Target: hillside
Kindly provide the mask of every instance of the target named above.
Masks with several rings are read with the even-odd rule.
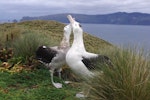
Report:
[[[138,13],[136,12],[132,13],[120,12],[116,12],[118,13],[105,14],[93,15],[77,14],[68,13],[64,14],[49,15],[43,16],[32,17],[26,16],[21,19],[21,21],[30,20],[38,20],[36,19],[45,20],[54,20],[65,23],[68,23],[68,20],[66,18],[67,15],[70,14],[74,17],[77,18],[75,19],[82,23],[86,23],[103,24],[113,24],[130,25],[150,25],[150,14],[142,13]]]
[[[150,100],[150,56],[149,51],[146,57],[144,55],[143,48],[139,50],[133,47],[109,48],[106,47],[112,47],[112,45],[106,41],[98,38],[86,33],[84,35],[85,44],[88,51],[103,54],[109,57],[114,67],[111,67],[106,64],[97,63],[101,66],[96,72],[95,76],[89,80],[81,81],[80,76],[76,76],[67,65],[63,66],[62,75],[62,80],[54,76],[54,80],[57,82],[62,82],[64,88],[60,89],[56,89],[52,84],[50,80],[50,74],[48,70],[41,64],[35,59],[35,51],[39,45],[47,45],[51,46],[59,44],[62,38],[64,24],[54,21],[48,21],[37,20],[33,21],[27,21],[16,23],[10,23],[0,24],[0,86],[0,100],[100,100],[98,99],[105,100]],[[81,92],[88,92],[87,98],[79,99],[75,97],[76,93]],[[64,80],[73,81],[69,85],[64,84]],[[73,36],[71,36],[71,41],[72,43]]]
[[[49,40],[54,43],[49,43],[49,46],[58,45],[60,42],[62,38],[63,32],[63,26],[64,28],[65,24],[59,22],[53,21],[48,21],[37,20],[33,21],[26,21],[18,23],[9,23],[1,24],[0,27],[0,35],[1,33],[0,37],[2,42],[1,42],[2,44],[4,40],[5,41],[3,37],[7,37],[5,36],[3,35],[5,34],[18,34],[31,33],[35,33],[44,34],[48,35]],[[85,33],[84,36],[84,38],[85,42],[84,40],[87,49],[91,51],[95,51],[96,53],[96,50],[103,49],[106,45],[106,47],[110,45],[111,45],[111,44],[102,39],[95,37],[89,34]],[[71,42],[73,38],[73,37],[72,35],[71,38]],[[94,48],[96,49],[93,49]]]
[[[35,21],[28,21],[17,23],[8,23],[0,24],[0,78],[1,82],[0,83],[0,99],[3,100],[23,100],[21,99],[28,100],[38,100],[36,99],[43,100],[77,100],[79,99],[75,98],[75,94],[79,91],[80,91],[80,83],[70,84],[72,85],[66,85],[64,84],[62,89],[57,89],[51,84],[49,71],[40,64],[35,58],[35,52],[38,46],[42,45],[46,45],[50,46],[59,45],[60,42],[62,38],[63,32],[63,28],[65,25],[59,22],[53,21],[47,21],[37,20]],[[111,45],[111,44],[103,40],[85,33],[84,36],[86,47],[89,51],[94,52],[98,52],[106,47],[112,46]],[[64,66],[62,75],[63,79],[75,80],[78,79],[70,70],[67,66]],[[53,77],[57,81],[61,81],[63,84],[62,80],[58,79],[58,77]],[[71,41],[72,43],[73,36],[71,36]]]

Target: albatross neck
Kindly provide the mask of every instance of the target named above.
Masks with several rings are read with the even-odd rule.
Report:
[[[79,33],[74,33],[74,38],[72,46],[72,48],[80,50],[85,51],[85,49],[83,39],[83,32],[77,32]]]
[[[69,38],[70,37],[67,38],[64,36],[60,44],[60,48],[63,48],[70,47]]]

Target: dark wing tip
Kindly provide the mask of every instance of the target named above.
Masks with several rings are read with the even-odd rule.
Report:
[[[113,65],[111,59],[107,56],[103,55],[99,55],[98,58],[99,58],[103,61],[102,62],[107,64],[108,66],[113,67]]]

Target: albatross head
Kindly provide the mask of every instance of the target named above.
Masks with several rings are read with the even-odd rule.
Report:
[[[79,22],[77,22],[74,18],[73,19],[71,15],[69,15],[67,16],[71,24],[73,31],[73,33],[83,33],[83,30]]]
[[[69,39],[70,41],[71,29],[71,25],[70,24],[65,26],[63,32],[64,30],[63,38],[60,44],[60,47],[69,47],[70,46]]]
[[[64,38],[65,38],[67,42],[69,42],[71,33],[71,25],[70,24],[64,27]]]

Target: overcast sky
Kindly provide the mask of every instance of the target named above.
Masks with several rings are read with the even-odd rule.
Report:
[[[135,12],[150,13],[150,0],[0,0],[0,20],[6,19],[4,20],[13,19],[20,19],[24,16],[37,16],[54,14],[63,13],[71,13],[90,14],[104,14],[116,12]]]

